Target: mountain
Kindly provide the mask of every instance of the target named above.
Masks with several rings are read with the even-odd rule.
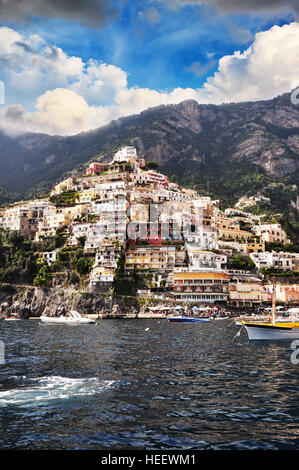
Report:
[[[161,106],[149,109],[139,114],[115,120],[108,125],[89,132],[67,137],[38,134],[27,134],[12,138],[0,133],[0,178],[3,182],[0,202],[4,202],[22,197],[27,198],[49,192],[52,185],[68,174],[75,174],[82,171],[84,164],[97,157],[102,161],[109,161],[113,152],[123,144],[134,144],[144,159],[157,162],[161,171],[169,175],[173,181],[196,188],[200,191],[221,198],[229,205],[244,193],[268,192],[277,193],[280,184],[288,204],[296,198],[296,189],[293,185],[298,181],[299,163],[299,107],[291,103],[289,93],[270,100],[264,101],[225,104],[219,105],[201,105],[194,101],[185,101],[177,105]]]
[[[13,202],[21,198],[21,195],[15,192],[11,191],[9,191],[7,187],[4,183],[4,182],[0,180],[0,204],[9,202]]]

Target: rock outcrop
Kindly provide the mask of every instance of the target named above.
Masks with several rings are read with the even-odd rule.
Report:
[[[84,315],[96,314],[100,317],[120,317],[128,315],[132,317],[143,314],[147,311],[149,306],[157,305],[157,300],[146,299],[146,301],[140,299],[136,297],[114,296],[114,297],[92,293],[75,291],[70,289],[44,289],[36,287],[18,287],[14,293],[10,292],[0,291],[0,318],[4,318],[14,316],[18,318],[26,319],[30,317],[40,317],[41,315],[52,316],[57,316],[65,314],[71,310],[75,310]]]

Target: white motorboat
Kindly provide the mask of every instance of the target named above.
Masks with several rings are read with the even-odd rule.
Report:
[[[86,324],[95,323],[95,321],[91,319],[87,318],[83,318],[77,311],[71,310],[70,312],[70,316],[51,317],[47,316],[41,316],[40,319],[43,323],[56,324],[64,324],[69,325]]]

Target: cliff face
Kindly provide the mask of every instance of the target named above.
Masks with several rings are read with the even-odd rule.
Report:
[[[147,160],[152,160],[158,163],[162,171],[179,179],[185,178],[186,182],[205,184],[210,177],[220,182],[224,177],[222,168],[234,170],[238,168],[245,172],[260,172],[271,178],[287,178],[297,174],[299,166],[299,107],[291,104],[290,94],[267,101],[228,104],[219,106],[211,105],[201,105],[194,101],[186,101],[177,105],[161,106],[149,109],[138,115],[119,119],[108,125],[90,132],[70,137],[62,137],[39,134],[29,134],[13,139],[0,134],[0,175],[7,188],[7,193],[16,192],[28,197],[49,190],[66,172],[70,172],[76,167],[79,172],[85,163],[99,154],[102,161],[110,160],[112,152],[122,145],[131,143],[136,146],[139,152]]]
[[[161,303],[157,300],[146,299],[145,301],[136,297],[124,297],[118,296],[110,297],[87,292],[80,292],[69,289],[45,289],[34,287],[18,287],[17,291],[14,287],[9,286],[9,291],[0,290],[0,319],[13,316],[16,318],[27,319],[30,317],[40,317],[41,315],[52,316],[58,316],[62,314],[66,314],[71,310],[75,310],[79,312],[83,315],[94,314],[104,317],[112,318],[126,316],[129,312],[130,316],[141,315],[148,311],[148,307]]]
[[[7,317],[14,315],[18,318],[38,317],[42,315],[51,316],[58,316],[62,314],[66,314],[71,309],[77,310],[83,314],[108,314],[112,312],[113,308],[115,313],[120,312],[121,309],[116,302],[106,297],[88,293],[82,293],[65,289],[43,289],[35,287],[19,287],[15,293],[7,292],[0,292],[0,317]],[[117,308],[113,307],[117,304]]]

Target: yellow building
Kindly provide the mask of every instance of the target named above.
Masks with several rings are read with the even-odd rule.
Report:
[[[185,250],[179,250],[174,246],[156,246],[152,245],[152,246],[135,247],[127,251],[125,257],[125,269],[128,270],[135,270],[133,269],[142,270],[169,271],[173,270],[176,264],[181,265],[182,263],[182,257],[185,257]]]
[[[236,230],[240,231],[240,225],[238,221],[232,218],[223,216],[218,216],[214,217],[214,223],[217,230]]]
[[[261,279],[254,276],[243,276],[239,275],[231,278],[229,286],[229,299],[231,304],[237,306],[247,306],[252,307],[262,303],[271,301],[271,296],[267,287],[267,286],[262,283]]]
[[[255,236],[250,232],[242,230],[236,229],[220,229],[219,228],[218,233],[219,238],[224,239],[228,241],[239,241],[243,240],[247,241]]]
[[[177,300],[191,302],[202,302],[206,303],[225,302],[228,300],[228,291],[229,275],[223,272],[174,272],[173,277],[173,292]]]
[[[51,195],[55,195],[60,194],[65,191],[73,190],[74,180],[73,178],[69,178],[57,184],[52,188]]]
[[[78,194],[78,199],[80,203],[87,203],[92,201],[90,200],[96,199],[97,195],[97,193],[95,189],[93,188],[89,188],[91,189],[86,189],[82,191]]]
[[[251,253],[258,253],[265,252],[265,241],[262,241],[255,240],[251,241],[247,241],[246,244],[246,254],[248,255]]]
[[[250,241],[244,240],[244,244],[237,241],[231,240],[233,241],[225,241],[221,240],[218,245],[220,250],[225,251],[228,253],[230,252],[231,255],[235,253],[244,255],[249,256],[250,253],[265,253],[265,242],[263,241],[254,240]]]

